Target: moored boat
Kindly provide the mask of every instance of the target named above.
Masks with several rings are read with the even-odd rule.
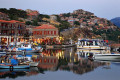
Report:
[[[120,54],[94,54],[93,58],[97,60],[120,60]]]
[[[5,64],[1,64],[0,67],[0,69],[23,69],[30,68],[30,66],[28,65],[17,65]]]
[[[34,47],[30,44],[28,43],[24,43],[18,46],[15,46],[11,48],[8,49],[7,53],[23,53],[23,51],[26,53],[37,53],[42,52],[43,48],[40,46]]]
[[[84,49],[97,50],[110,50],[110,48],[106,43],[106,42],[102,40],[92,39],[80,39],[82,40],[79,39],[77,43],[77,49]]]
[[[37,67],[39,63],[40,62],[31,62],[28,64],[32,67]]]

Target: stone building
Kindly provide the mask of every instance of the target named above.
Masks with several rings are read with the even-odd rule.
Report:
[[[23,37],[26,32],[25,23],[23,22],[18,21],[14,20],[8,21],[4,20],[0,20],[0,42],[5,43],[9,44],[7,43],[13,42],[17,40],[18,42],[22,41]]]

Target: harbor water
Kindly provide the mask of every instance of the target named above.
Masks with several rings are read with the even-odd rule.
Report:
[[[120,78],[120,63],[119,59],[115,61],[96,60],[93,60],[86,58],[85,53],[109,53],[109,51],[104,51],[100,50],[96,51],[92,50],[88,51],[84,50],[77,50],[74,48],[67,48],[63,49],[44,49],[42,53],[34,54],[35,53],[31,54],[38,57],[33,59],[33,60],[39,63],[37,67],[31,67],[28,69],[13,69],[12,71],[8,69],[0,69],[0,79],[3,80],[119,80]]]

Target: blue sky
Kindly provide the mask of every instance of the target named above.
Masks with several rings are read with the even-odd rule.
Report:
[[[97,16],[102,18],[106,18],[110,20],[111,19],[116,17],[120,17],[120,4],[119,6],[120,0],[0,0],[0,8],[12,8],[23,9],[23,10],[27,9],[38,10],[40,13],[45,14],[58,14],[62,13],[73,12],[73,10],[82,9],[86,11],[89,11],[93,13]]]

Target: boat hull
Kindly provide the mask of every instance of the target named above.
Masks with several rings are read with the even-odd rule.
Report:
[[[110,48],[105,46],[99,47],[101,46],[81,46],[77,45],[78,50],[79,49],[83,49],[96,50],[109,50]]]
[[[29,65],[32,67],[37,67],[38,66],[38,62],[31,62]]]
[[[95,54],[94,57],[94,59],[101,60],[120,60],[120,54]]]
[[[23,65],[13,66],[1,65],[0,64],[0,69],[27,69],[31,67],[28,65]]]

